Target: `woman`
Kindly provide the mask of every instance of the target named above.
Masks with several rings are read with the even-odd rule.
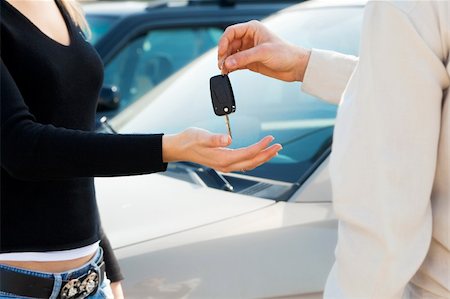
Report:
[[[226,148],[232,141],[227,135],[215,135],[203,130],[191,128],[175,135],[117,135],[92,133],[97,99],[103,76],[102,63],[92,46],[86,42],[80,29],[85,23],[74,4],[65,0],[30,1],[16,0],[0,0],[1,16],[1,193],[0,297],[56,298],[103,297],[109,290],[99,245],[99,218],[95,199],[93,177],[142,174],[165,170],[168,162],[186,160],[210,166],[221,171],[251,169],[271,159],[282,147],[278,144],[269,146],[273,139],[269,136],[247,148],[232,150]]]
[[[219,43],[219,65],[224,73],[244,68],[285,81],[302,81],[304,91],[340,105],[335,130],[330,165],[334,210],[339,221],[338,241],[335,253],[336,261],[327,280],[324,298],[341,298],[450,298],[450,160],[449,88],[450,82],[450,1],[371,1],[367,4],[363,25],[359,59],[334,52],[297,47],[283,41],[258,22],[239,24],[228,28]]]

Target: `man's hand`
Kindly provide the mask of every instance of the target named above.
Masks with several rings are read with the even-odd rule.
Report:
[[[277,155],[278,151],[282,149],[281,144],[268,145],[275,139],[271,136],[267,136],[257,143],[247,147],[238,149],[225,148],[231,144],[231,138],[227,135],[217,134],[213,134],[205,130],[196,128],[189,128],[181,133],[173,135],[163,135],[163,162],[185,161],[189,161],[208,166],[222,172],[241,171],[249,171],[266,162]]]
[[[284,41],[271,32],[261,23],[257,21],[250,21],[250,22],[234,25],[227,28],[221,38],[218,45],[218,65],[224,74],[240,69],[248,69],[261,74],[288,82],[297,81],[303,81],[304,74],[309,60],[310,51],[293,45]]]

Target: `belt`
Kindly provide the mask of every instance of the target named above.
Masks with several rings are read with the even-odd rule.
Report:
[[[51,278],[41,277],[6,269],[0,268],[0,291],[20,296],[36,298],[48,298],[52,295],[55,282],[55,279]],[[76,278],[68,280],[62,280],[62,284],[58,298],[63,299],[79,299],[84,298],[96,292],[98,288],[103,282],[105,275],[105,264],[102,256],[96,263],[98,268],[89,269],[88,272]]]

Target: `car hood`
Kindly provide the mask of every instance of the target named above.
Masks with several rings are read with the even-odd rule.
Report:
[[[95,178],[97,200],[103,226],[114,249],[154,239],[209,224],[240,215],[275,204],[275,201],[227,192],[197,185],[159,174],[111,178]]]

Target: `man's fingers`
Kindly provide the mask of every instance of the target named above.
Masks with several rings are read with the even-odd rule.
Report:
[[[243,42],[240,38],[239,40],[235,40],[230,43],[232,44],[229,44],[226,54],[226,55],[223,56],[223,58],[218,57],[218,68],[223,71],[221,72],[224,74],[228,73],[228,71],[224,64],[226,57],[227,57],[237,52],[238,51],[243,49]]]
[[[259,45],[259,46],[241,51],[231,55],[224,60],[224,67],[229,71],[233,71],[239,69],[243,69],[247,66],[253,63],[265,61],[267,57],[267,48],[263,45]]]
[[[220,57],[220,55],[224,55],[227,53],[228,45],[233,41],[237,39],[242,39],[244,36],[249,34],[253,36],[256,29],[254,25],[253,21],[249,21],[251,22],[242,23],[234,25],[227,27],[218,43],[218,52]]]
[[[258,27],[259,21],[250,21],[248,22],[234,25],[227,27],[218,43],[218,65],[221,70],[222,64],[226,57],[230,55],[234,51],[231,51],[232,46],[235,41],[242,43],[242,39],[247,39],[253,40]]]
[[[228,50],[227,56],[231,56],[230,55],[235,53],[240,50],[243,50],[243,40],[241,39],[237,39],[239,40],[234,40],[230,45],[228,49]]]

